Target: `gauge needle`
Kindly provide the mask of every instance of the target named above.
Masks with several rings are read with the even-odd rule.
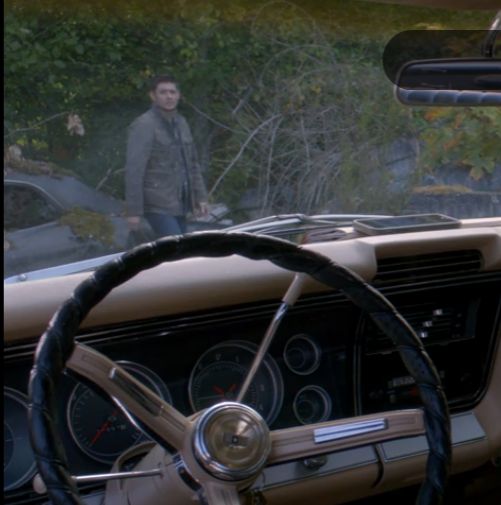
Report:
[[[101,436],[107,429],[111,424],[111,419],[118,414],[118,410],[117,409],[113,411],[113,412],[98,430],[92,440],[90,445],[93,446]]]
[[[224,391],[224,389],[218,386],[213,386],[213,390],[220,396],[224,398],[227,398],[228,395],[232,393],[236,390],[237,386],[236,384],[232,384],[229,388],[227,392]]]
[[[219,395],[224,397],[225,393],[223,389],[218,386],[213,386],[213,390]]]

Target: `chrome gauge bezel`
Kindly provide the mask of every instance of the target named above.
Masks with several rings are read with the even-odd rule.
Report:
[[[286,343],[284,347],[283,356],[284,361],[289,370],[298,375],[304,376],[309,375],[316,371],[320,366],[322,354],[322,350],[313,337],[305,333],[298,333],[300,334],[293,335]],[[313,356],[313,361],[303,370],[299,368],[291,363],[290,354],[289,356],[291,346],[298,343],[298,341],[302,352],[307,353],[311,353]]]
[[[282,375],[276,362],[270,354],[266,354],[261,365],[269,377],[272,385],[272,391],[265,391],[266,395],[273,395],[271,405],[269,412],[259,412],[255,405],[249,405],[257,411],[270,426],[277,417],[282,407],[284,395],[284,388]],[[196,378],[200,371],[199,368],[201,363],[211,354],[225,348],[232,350],[236,348],[249,353],[253,358],[257,352],[258,346],[250,342],[239,340],[231,340],[214,345],[206,350],[198,359],[192,369],[189,380],[188,388],[189,402],[194,413],[201,410],[197,405],[194,396],[194,383]],[[251,384],[249,391],[251,391],[255,380]],[[252,358],[247,366],[250,368]],[[253,390],[257,395],[257,390]],[[228,399],[222,401],[228,401]]]
[[[332,400],[329,394],[323,387],[316,385],[307,385],[298,391],[293,400],[293,411],[297,421],[301,424],[305,425],[323,422],[329,420],[332,413]],[[323,410],[322,414],[318,419],[310,420],[304,420],[298,411],[298,400],[301,394],[306,392],[311,392],[319,396],[316,397],[323,403]]]
[[[28,482],[36,474],[36,465],[33,453],[29,444],[28,407],[28,399],[26,395],[15,389],[8,387],[4,387],[4,448],[6,443],[5,436],[5,428],[8,428],[14,436],[12,455],[7,465],[4,458],[4,492],[15,490]],[[13,412],[9,412],[8,401],[13,401],[25,411],[25,427],[16,420],[16,423],[9,422],[8,416]],[[14,457],[21,457],[21,466],[27,467],[20,470],[16,476],[9,478],[10,482],[6,479],[6,472],[9,466],[14,461]],[[21,440],[21,443],[28,443],[29,451],[32,457],[26,458],[19,454],[19,447],[16,454],[15,439]],[[21,436],[16,436],[14,432],[21,430]],[[15,423],[15,427],[10,425]]]
[[[75,396],[85,394],[89,388],[83,384],[79,383],[74,386],[71,392],[66,409],[66,419],[69,432],[73,441],[81,452],[93,460],[105,464],[112,464],[120,454],[129,448],[145,441],[148,437],[141,431],[140,426],[135,424],[129,415],[124,413],[125,420],[138,432],[138,437],[133,443],[119,452],[110,453],[106,456],[102,453],[89,449],[76,431],[74,425],[74,408]],[[172,403],[171,395],[166,385],[158,375],[146,366],[130,361],[120,360],[115,362],[152,390],[168,403]],[[120,404],[116,404],[117,409],[124,409]],[[113,405],[113,399],[109,398],[110,405]]]

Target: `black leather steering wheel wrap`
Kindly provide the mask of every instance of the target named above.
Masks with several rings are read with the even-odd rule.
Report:
[[[29,384],[29,407],[30,437],[40,474],[47,488],[49,497],[55,505],[82,504],[77,488],[70,475],[64,451],[59,439],[55,422],[57,415],[56,394],[58,382],[74,347],[74,337],[82,321],[93,307],[98,303],[114,288],[122,284],[140,272],[165,262],[194,257],[222,257],[236,254],[255,260],[266,259],[285,269],[307,274],[330,287],[342,290],[353,303],[368,313],[381,330],[391,337],[410,374],[415,380],[423,404],[426,432],[429,448],[425,479],[422,484],[416,504],[421,505],[438,504],[442,502],[451,462],[450,418],[447,403],[438,374],[416,333],[384,296],[350,270],[311,250],[302,248],[281,239],[242,233],[201,232],[182,236],[167,237],[137,247],[99,268],[76,288],[72,296],[62,304],[50,322],[37,347]]]

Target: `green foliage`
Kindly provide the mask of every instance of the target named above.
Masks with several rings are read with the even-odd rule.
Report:
[[[419,186],[414,188],[413,192],[417,194],[434,195],[440,195],[461,194],[470,193],[473,191],[471,189],[465,186],[461,185],[435,185],[433,186]]]
[[[91,238],[98,240],[108,246],[114,246],[114,229],[112,224],[108,217],[102,214],[76,207],[64,214],[60,219],[60,224],[69,226],[74,234],[83,240]]]
[[[421,137],[426,147],[422,161],[425,168],[431,171],[433,168],[447,163],[467,168],[472,178],[477,180],[494,171],[496,161],[499,161],[499,157],[501,142],[501,115],[496,108],[482,107],[484,108],[435,108],[427,110],[416,110],[415,115],[421,131]]]
[[[246,189],[256,190],[262,210],[288,211],[292,200],[296,211],[321,211],[334,197],[345,211],[396,208],[402,202],[388,202],[383,189],[391,180],[382,151],[396,139],[419,136],[425,146],[422,166],[437,167],[446,162],[468,165],[474,178],[491,172],[498,156],[500,117],[485,109],[458,112],[450,110],[433,120],[423,111],[412,113],[394,102],[391,87],[379,66],[385,42],[401,29],[487,27],[491,13],[465,12],[339,1],[253,2],[249,0],[197,0],[97,2],[7,0],[4,12],[5,145],[21,144],[25,158],[47,160],[72,171],[93,186],[99,186],[116,196],[123,197],[123,170],[127,124],[148,107],[147,81],[156,74],[170,73],[179,77],[185,101],[180,106],[191,124],[200,149],[213,199],[235,206]],[[85,137],[71,136],[66,128],[66,113],[78,113],[86,129]]]

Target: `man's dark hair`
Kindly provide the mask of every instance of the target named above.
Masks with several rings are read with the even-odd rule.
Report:
[[[150,90],[148,91],[155,92],[159,84],[164,83],[171,83],[175,84],[177,89],[179,90],[179,86],[178,82],[173,76],[167,75],[158,75],[153,78],[150,83],[149,89]]]

